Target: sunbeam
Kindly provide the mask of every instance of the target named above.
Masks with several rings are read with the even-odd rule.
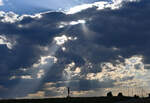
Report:
[[[150,30],[148,27],[150,24],[149,20],[150,4],[149,0],[74,0],[4,0],[0,0],[0,75],[0,99],[31,98],[31,99],[36,98],[62,97],[66,96],[67,88],[70,88],[70,97],[77,96],[105,96],[108,92],[112,91],[113,95],[117,95],[120,91],[126,96],[132,96],[135,92],[138,96],[146,96],[150,89],[150,63],[149,46]],[[146,91],[144,95],[142,91]]]

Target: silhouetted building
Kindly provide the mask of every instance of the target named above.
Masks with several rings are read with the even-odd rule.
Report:
[[[123,95],[120,91],[118,94],[118,97],[123,97]]]
[[[139,98],[139,96],[135,95],[134,94],[134,98]]]
[[[112,95],[113,97],[112,92],[108,92],[107,95],[107,97],[112,97]]]

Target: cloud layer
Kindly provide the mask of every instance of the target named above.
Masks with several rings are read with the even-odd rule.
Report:
[[[122,86],[126,87],[133,86],[142,86],[148,89],[149,83],[149,65],[150,61],[149,48],[150,43],[149,40],[150,36],[149,35],[150,31],[148,25],[150,25],[149,16],[150,8],[150,4],[149,0],[134,2],[136,0],[128,0],[131,2],[125,2],[124,0],[116,1],[115,0],[111,2],[88,4],[90,6],[75,13],[49,12],[37,14],[33,16],[31,15],[26,15],[20,16],[12,12],[7,13],[3,12],[0,12],[0,70],[1,70],[0,75],[0,97],[3,98],[13,98],[22,97],[30,98],[64,96],[66,95],[66,87],[71,87],[72,92],[72,96],[95,96],[104,95],[109,90],[113,88]],[[1,89],[5,87],[5,91]]]

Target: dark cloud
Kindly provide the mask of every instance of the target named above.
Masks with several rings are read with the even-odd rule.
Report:
[[[149,43],[150,35],[149,37],[150,31],[149,27],[150,21],[149,22],[150,14],[150,3],[148,0],[144,0],[139,2],[125,3],[122,8],[113,10],[109,9],[109,8],[101,10],[96,10],[96,7],[91,8],[75,14],[67,15],[63,13],[58,12],[54,12],[42,14],[43,18],[36,19],[31,17],[27,17],[23,18],[23,20],[12,23],[0,22],[0,35],[4,35],[7,37],[15,37],[16,42],[17,42],[13,49],[8,49],[6,45],[0,45],[0,71],[0,84],[10,88],[7,89],[14,89],[15,86],[19,85],[20,91],[18,92],[14,90],[16,94],[15,97],[20,96],[24,96],[32,92],[33,86],[30,85],[37,82],[37,87],[34,91],[41,89],[43,84],[47,82],[54,82],[63,81],[62,74],[67,65],[74,61],[75,65],[74,69],[77,67],[81,67],[81,75],[85,76],[88,73],[94,73],[101,72],[100,63],[109,61],[113,62],[117,59],[120,59],[119,55],[125,58],[130,57],[134,55],[143,55],[144,57],[145,63],[150,63],[149,56],[150,48],[149,50],[150,41]],[[54,55],[58,60],[55,64],[51,66],[45,75],[40,82],[40,83],[36,80],[22,81],[21,79],[15,80],[9,80],[11,76],[16,75],[23,75],[27,74],[18,70],[21,68],[32,68],[33,64],[38,62],[41,56],[47,56],[48,52],[38,47],[40,46],[42,47],[51,45],[54,37],[64,35],[79,38],[73,41],[69,41],[63,45],[66,49],[66,51],[63,51],[60,46]],[[108,82],[104,83],[94,80],[87,80],[83,77],[84,78],[76,78],[79,82],[70,81],[70,86],[76,90],[89,90],[106,86],[107,87],[113,87],[113,80]],[[85,19],[87,22],[84,24],[71,25],[67,25],[63,28],[58,28],[58,25],[62,22],[67,22],[80,20],[81,19]],[[6,91],[5,96],[8,97]],[[17,26],[22,24],[22,27]],[[24,86],[20,85],[21,82]],[[61,86],[65,86],[65,83]],[[0,96],[4,97],[2,94]]]

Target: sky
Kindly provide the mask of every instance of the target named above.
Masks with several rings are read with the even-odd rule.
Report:
[[[150,0],[123,0],[101,1],[95,1],[87,3],[82,3],[78,2],[77,4],[62,10],[58,9],[61,7],[67,7],[61,5],[53,9],[53,5],[48,8],[47,10],[46,2],[60,2],[56,0],[52,1],[44,0],[45,4],[41,4],[40,1],[35,5],[31,6],[35,2],[34,0],[26,1],[26,6],[33,8],[40,8],[36,11],[32,9],[27,13],[21,8],[18,14],[15,9],[5,10],[2,8],[9,5],[6,3],[11,3],[15,1],[4,0],[0,0],[0,22],[0,99],[11,98],[36,98],[59,97],[67,97],[67,87],[70,87],[71,91],[71,96],[83,97],[94,96],[103,96],[110,91],[115,95],[120,91],[125,95],[133,96],[132,91],[137,95],[142,96],[142,92],[144,89],[144,97],[150,92],[150,52],[149,46],[150,32],[149,26],[150,24]],[[64,2],[71,3],[71,0],[64,0]],[[25,1],[19,1],[20,3],[24,3]],[[20,8],[19,6],[15,5],[15,7]],[[46,9],[40,9],[45,7]]]
[[[6,11],[7,12],[12,11],[16,13],[21,15],[24,14],[31,14],[47,11],[52,11],[65,10],[77,5],[80,5],[84,3],[92,3],[98,0],[0,0],[0,6],[1,4],[0,10]]]

